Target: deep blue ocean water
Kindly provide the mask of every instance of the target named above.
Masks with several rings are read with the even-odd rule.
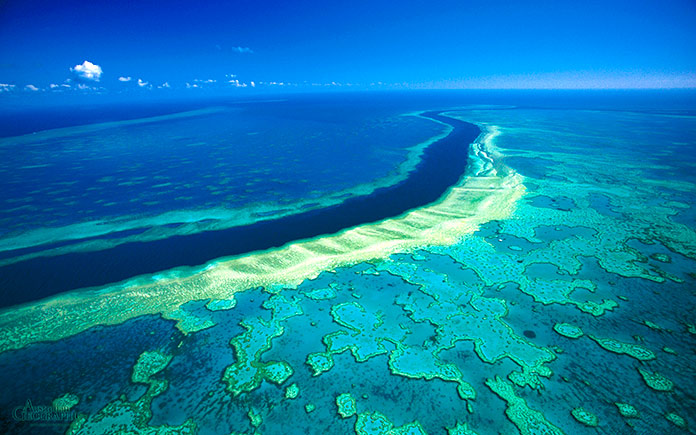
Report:
[[[321,102],[279,101],[215,107],[209,111],[184,117],[131,124],[106,126],[95,131],[81,132],[79,127],[58,132],[5,138],[0,146],[4,187],[1,199],[5,213],[0,224],[5,236],[36,228],[64,226],[87,221],[157,216],[170,211],[217,209],[242,209],[252,204],[266,206],[272,211],[303,201],[316,201],[326,196],[389,176],[406,157],[407,149],[436,135],[442,128],[435,123],[414,117],[399,117],[401,113],[378,108],[356,111]]]

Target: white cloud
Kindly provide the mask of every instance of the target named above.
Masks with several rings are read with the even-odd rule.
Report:
[[[25,89],[31,91],[38,91],[39,89],[35,86],[33,84],[29,84],[25,86]]]
[[[0,83],[0,93],[4,92],[8,92],[14,89],[15,87],[15,85],[11,84]]]
[[[199,85],[194,83],[193,85],[187,82],[186,84],[186,88],[197,88],[201,87]]]
[[[167,82],[166,82],[161,85],[157,87],[161,88],[169,88],[171,87],[169,83]]]
[[[254,81],[251,81],[250,83],[251,87],[255,87],[256,86]]]
[[[251,48],[247,47],[236,46],[238,47],[231,47],[232,51],[243,54],[251,54],[254,52],[253,51]]]
[[[139,78],[137,83],[139,87],[144,87],[149,85],[149,83]]]
[[[233,80],[229,80],[229,84],[230,83],[236,87],[247,87],[247,84],[239,81],[240,80],[234,79]]]
[[[121,82],[128,82],[132,80],[132,78],[130,76],[126,77],[122,76],[117,79]]]
[[[96,85],[92,85],[84,83],[79,83],[74,87],[77,89],[88,92],[102,93],[107,90],[103,87],[100,87]]]
[[[80,65],[77,65],[70,70],[75,73],[78,78],[86,80],[95,81],[99,81],[100,77],[102,74],[102,68],[98,65],[92,63],[86,60]]]
[[[56,91],[56,92],[60,92],[64,90],[66,88],[71,88],[71,86],[67,84],[59,84],[51,83],[49,86],[50,89]]]

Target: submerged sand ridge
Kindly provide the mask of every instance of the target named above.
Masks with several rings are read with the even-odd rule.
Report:
[[[236,257],[217,260],[195,272],[188,268],[135,278],[128,281],[99,288],[65,293],[49,299],[14,308],[0,314],[0,351],[21,348],[33,342],[56,340],[76,334],[97,325],[117,324],[142,315],[159,314],[166,318],[177,320],[179,329],[186,333],[210,326],[179,308],[191,300],[221,299],[234,300],[234,293],[255,287],[295,286],[316,276],[323,271],[375,259],[385,258],[394,253],[406,251],[422,246],[452,244],[464,235],[473,232],[483,223],[508,216],[524,192],[522,177],[502,165],[491,141],[496,131],[487,129],[470,148],[468,172],[436,202],[393,218],[344,230],[336,234],[291,243],[279,248]]]

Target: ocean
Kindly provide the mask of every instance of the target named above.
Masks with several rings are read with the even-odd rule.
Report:
[[[0,134],[0,283],[2,307],[0,314],[0,425],[6,433],[89,433],[381,433],[677,433],[696,426],[694,343],[696,336],[696,94],[692,91],[414,91],[346,94],[285,95],[255,100],[223,100],[4,113]]]

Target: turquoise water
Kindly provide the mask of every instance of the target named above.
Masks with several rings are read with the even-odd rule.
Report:
[[[506,213],[474,207],[480,202],[461,202],[461,207],[490,211],[490,218],[458,232],[454,243],[436,242],[438,232],[428,233],[433,242],[372,254],[372,258],[336,264],[293,285],[278,274],[277,281],[239,291],[225,275],[228,297],[206,298],[216,281],[206,281],[174,312],[134,316],[124,321],[71,330],[81,312],[63,311],[65,318],[46,342],[32,313],[73,301],[73,311],[99,296],[89,292],[0,313],[3,425],[12,431],[31,433],[43,419],[16,419],[8,410],[42,406],[64,409],[63,419],[42,427],[54,432],[87,433],[134,431],[221,433],[499,433],[688,433],[696,424],[694,412],[696,269],[696,117],[661,101],[654,110],[607,98],[569,108],[537,101],[517,106],[469,106],[449,101],[448,116],[477,124],[488,134],[479,138],[463,186],[480,185],[510,172],[521,176],[523,188]],[[443,109],[443,100],[403,103],[401,114],[416,110]],[[423,124],[422,136],[432,135],[434,126]],[[346,189],[358,180],[343,173]],[[106,294],[120,295],[119,289],[106,288]],[[210,269],[236,267],[223,262]],[[136,288],[138,293],[156,290],[146,286]]]

